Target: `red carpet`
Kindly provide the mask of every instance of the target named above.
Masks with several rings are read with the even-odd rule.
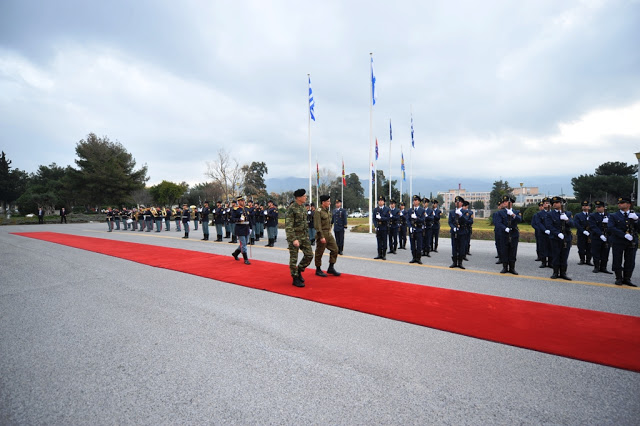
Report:
[[[159,267],[344,308],[482,339],[600,364],[640,372],[640,317],[636,317],[527,301],[345,274],[340,277],[317,278],[309,268],[305,275],[307,287],[300,289],[292,286],[287,265],[255,260],[250,266],[234,261],[232,257],[186,250],[104,239],[46,232],[30,232],[15,234],[121,258],[152,266]]]

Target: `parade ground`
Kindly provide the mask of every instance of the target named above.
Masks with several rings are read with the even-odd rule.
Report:
[[[316,277],[313,261],[305,273],[307,288],[293,288],[289,275],[285,233],[281,229],[273,249],[263,239],[251,247],[250,266],[231,258],[236,244],[200,240],[202,231],[192,231],[188,240],[175,230],[156,232],[108,231],[105,223],[0,226],[0,425],[69,424],[493,424],[639,424],[640,374],[631,368],[620,368],[465,335],[464,330],[452,332],[303,298],[329,284],[350,285],[349,276],[374,280],[416,285],[480,297],[489,296],[566,308],[575,308],[622,317],[640,317],[640,289],[614,285],[614,275],[591,273],[593,267],[578,264],[577,247],[572,248],[567,273],[574,281],[550,280],[552,269],[539,269],[534,243],[520,243],[516,268],[520,275],[500,274],[493,241],[472,240],[467,269],[451,269],[450,240],[441,238],[437,253],[422,259],[423,265],[410,264],[410,249],[387,255],[387,261],[377,260],[375,235],[346,232],[344,252],[335,265],[344,277]],[[140,252],[150,259],[179,249],[192,251],[194,259],[203,253],[226,256],[215,263],[220,280],[183,272],[173,262],[189,265],[189,256],[162,258],[169,269],[97,252],[101,245],[114,247],[113,243],[138,243]],[[27,236],[38,231],[85,238],[90,247],[83,249]],[[274,277],[260,273],[267,263],[284,274],[280,290],[264,291],[259,284]],[[517,313],[506,317],[504,328],[539,319],[518,317]],[[225,275],[248,277],[257,289],[242,285]],[[457,305],[444,306],[454,321]],[[640,271],[636,271],[633,281],[640,285]],[[328,268],[328,256],[324,254],[323,269]],[[473,328],[475,318],[468,318],[469,328]],[[367,296],[365,280],[361,299]],[[637,361],[640,351],[629,355]]]

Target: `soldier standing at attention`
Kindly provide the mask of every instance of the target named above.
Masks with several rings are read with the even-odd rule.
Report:
[[[239,260],[238,255],[242,253],[245,265],[249,265],[250,263],[248,259],[247,249],[247,245],[251,230],[251,225],[249,216],[250,214],[249,208],[245,207],[245,201],[243,196],[238,196],[237,201],[238,207],[232,209],[230,221],[235,224],[235,234],[240,243],[240,245],[232,254],[235,260]]]
[[[326,272],[335,276],[340,276],[341,274],[335,270],[334,266],[337,260],[338,252],[338,247],[334,238],[331,232],[331,223],[332,217],[329,210],[331,202],[329,195],[321,195],[319,200],[321,204],[319,208],[314,215],[314,224],[316,231],[317,244],[315,254],[316,275],[323,277],[328,277],[321,269],[322,261],[322,257],[326,247],[330,252],[329,267]]]
[[[390,218],[390,210],[385,204],[386,200],[384,196],[378,196],[378,206],[373,211],[373,224],[376,228],[377,246],[378,255],[374,259],[386,260],[388,229],[388,225]]]
[[[563,204],[565,200],[558,196],[551,198],[552,209],[545,219],[545,232],[550,238],[553,271],[552,279],[561,278],[567,280],[572,280],[566,275],[567,267],[567,263],[572,241],[571,227],[574,226],[571,212],[567,212],[563,211]]]
[[[635,259],[638,246],[638,233],[640,230],[640,223],[638,215],[634,212],[630,210],[631,206],[631,202],[630,198],[624,197],[618,197],[618,203],[619,211],[615,212],[610,215],[609,226],[610,236],[613,255],[612,268],[615,274],[616,279],[615,284],[620,285],[624,284],[633,287],[637,287],[631,280],[635,265]]]
[[[286,235],[290,257],[289,265],[291,274],[293,278],[293,285],[297,287],[304,287],[304,279],[301,274],[311,262],[313,255],[309,238],[308,230],[307,213],[305,207],[307,197],[305,189],[299,189],[294,192],[295,201],[288,207],[285,221]],[[298,265],[298,250],[302,250],[304,256]]]
[[[423,241],[422,240],[425,215],[424,214],[424,210],[420,205],[420,196],[414,194],[413,199],[413,208],[409,209],[407,213],[407,219],[409,231],[411,251],[412,253],[412,260],[408,263],[415,263],[422,264],[421,259]]]
[[[501,249],[500,245],[501,241],[496,224],[498,220],[498,215],[499,211],[503,208],[504,204],[501,199],[497,201],[497,211],[493,213],[492,218],[492,222],[494,226],[494,238],[497,255],[494,257],[498,258],[495,264],[502,264],[501,253]]]
[[[507,207],[497,212],[495,225],[497,234],[501,241],[500,245],[501,249],[500,259],[503,265],[503,269],[499,272],[504,274],[508,272],[514,275],[518,275],[515,269],[515,265],[517,258],[517,251],[519,240],[519,234],[518,223],[522,222],[522,218],[519,211],[512,209],[512,204],[516,200],[504,194],[501,201],[507,203]]]
[[[188,239],[189,235],[189,224],[191,217],[191,212],[186,203],[184,204],[183,205],[182,212],[182,216],[181,217],[184,230],[184,234],[183,239]]]
[[[151,232],[153,225],[153,214],[150,207],[146,207],[145,211],[144,212],[144,218],[146,226],[146,232]]]
[[[423,200],[424,218],[424,223],[422,245],[422,255],[430,258],[430,254],[431,249],[430,245],[432,240],[432,236],[434,219],[433,210],[429,206],[430,201],[426,196]]]
[[[405,209],[405,203],[400,201],[399,208],[398,216],[399,230],[399,248],[406,250],[407,232],[407,213]]]
[[[212,224],[215,225],[216,231],[216,242],[223,242],[224,213],[224,208],[222,207],[222,203],[219,199],[216,203],[216,207],[211,212],[213,217]]]
[[[437,199],[432,200],[433,216],[433,220],[434,218],[432,229],[431,251],[437,253],[440,229],[440,221],[442,213],[438,206],[439,203]]]
[[[589,201],[584,201],[581,203],[582,211],[574,216],[574,222],[576,229],[578,252],[580,260],[578,264],[581,265],[587,264],[585,265],[594,266],[591,262],[591,236],[590,209]]]
[[[389,254],[396,254],[398,243],[399,221],[399,211],[396,207],[396,202],[392,199],[390,202],[390,206],[389,210],[390,214],[389,227]]]
[[[449,212],[448,223],[450,227],[452,250],[452,260],[453,262],[450,268],[459,267],[457,268],[465,269],[462,263],[466,253],[468,230],[468,225],[471,220],[470,212],[463,207],[464,199],[459,196],[455,196],[455,210]]]
[[[108,227],[108,232],[112,232],[113,228],[113,211],[111,207],[108,207],[106,214],[106,219]]]
[[[181,225],[180,225],[182,217],[182,211],[178,205],[176,208],[175,214],[175,218],[176,232],[180,232],[181,230]]]
[[[463,204],[464,209],[465,209],[469,212],[470,216],[470,220],[467,225],[467,228],[468,232],[466,237],[467,241],[467,248],[465,256],[463,260],[468,261],[466,257],[467,255],[471,256],[470,247],[470,243],[472,235],[472,228],[474,217],[474,213],[472,209],[470,208],[470,204],[467,200]]]
[[[203,235],[203,239],[201,240],[208,241],[209,239],[209,217],[210,211],[209,206],[209,202],[205,200],[204,202],[204,206],[202,209],[201,216]]]
[[[279,213],[272,200],[268,200],[268,207],[264,214],[266,218],[266,225],[267,229],[268,243],[265,247],[274,247],[276,230],[278,223],[278,217]]]
[[[602,201],[595,201],[594,203],[596,211],[590,215],[590,220],[592,223],[591,229],[592,241],[591,247],[594,266],[593,273],[600,273],[613,274],[607,268],[610,250],[608,224],[610,219],[609,214],[605,213],[606,203]]]
[[[347,229],[347,215],[346,210],[342,208],[342,201],[338,199],[335,204],[335,208],[332,215],[332,219],[333,229],[336,241],[338,248],[338,254],[341,255],[343,254],[344,241],[345,229]]]

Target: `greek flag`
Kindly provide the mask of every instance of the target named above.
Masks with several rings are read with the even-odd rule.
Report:
[[[391,118],[390,121],[390,141],[392,141],[392,131]]]
[[[371,172],[372,180],[372,184],[375,185],[375,171],[373,163],[371,165]]]
[[[375,105],[377,96],[376,93],[375,88],[376,78],[374,74],[373,58],[371,56],[371,75],[372,95],[372,101],[373,105]]]
[[[312,93],[312,89],[310,81],[310,76],[309,79],[309,112],[312,120],[315,121],[314,112],[314,107],[315,105]]]
[[[411,139],[412,147],[415,148],[414,139],[414,134],[413,119],[411,115]]]
[[[375,160],[377,161],[379,156],[378,143],[377,139],[376,137],[375,153]]]

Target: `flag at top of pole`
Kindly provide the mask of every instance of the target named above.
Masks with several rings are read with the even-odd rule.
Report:
[[[319,187],[319,165],[317,162],[317,187]]]
[[[375,160],[377,161],[379,157],[378,142],[376,137],[375,144]]]
[[[373,163],[371,164],[371,168],[372,184],[376,185],[375,184],[375,169]]]
[[[402,177],[403,181],[407,181],[406,180],[405,166],[403,153],[401,151],[401,165]]]
[[[346,177],[345,173],[344,160],[342,162],[342,179],[343,187],[346,187]]]
[[[309,78],[309,110],[310,116],[313,121],[315,121],[314,110],[315,104],[314,99],[312,93],[312,89],[310,81],[310,76]]]
[[[371,75],[372,95],[372,104],[375,105],[377,97],[377,95],[375,89],[376,78],[374,72],[374,70],[373,59],[371,55]]]
[[[390,121],[390,141],[392,141],[392,129],[391,118]]]
[[[412,147],[415,148],[414,139],[414,134],[413,119],[411,114],[411,139]]]

